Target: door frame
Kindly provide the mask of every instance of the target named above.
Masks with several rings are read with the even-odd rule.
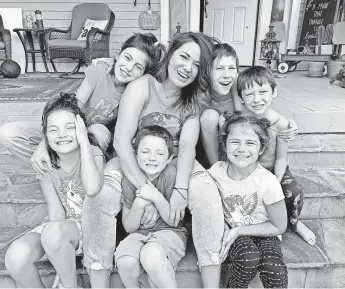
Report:
[[[205,9],[204,8],[204,0],[190,0],[191,2],[191,7],[199,7],[200,10],[199,13],[190,13],[192,18],[192,14],[196,15],[195,16],[199,14],[199,25],[198,30],[203,33],[203,22]],[[257,0],[257,6],[256,21],[255,25],[256,25],[254,36],[254,45],[253,50],[252,65],[256,64],[255,63],[255,58],[256,50],[257,40],[259,25],[259,19],[261,3],[262,0]],[[191,27],[191,31],[192,29],[192,23],[190,23]],[[224,0],[222,1],[226,1],[228,0]],[[195,11],[195,9],[192,10]]]

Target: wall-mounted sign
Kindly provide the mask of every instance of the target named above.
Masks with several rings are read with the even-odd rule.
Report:
[[[157,30],[160,26],[161,22],[159,13],[151,10],[151,7],[149,7],[149,8],[147,11],[143,12],[139,15],[139,25],[142,29],[147,30]]]

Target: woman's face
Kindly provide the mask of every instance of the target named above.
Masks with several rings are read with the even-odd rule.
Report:
[[[173,53],[169,62],[168,71],[169,78],[178,88],[182,88],[187,86],[194,81],[198,74],[200,62],[200,52],[201,54],[200,46],[194,42],[189,42],[184,44]]]
[[[220,95],[227,95],[230,91],[230,90],[236,79],[238,74],[236,63],[236,59],[232,56],[221,56],[223,57],[217,58],[213,61],[212,70],[212,87],[213,91],[214,91]]]
[[[118,55],[117,60],[115,64],[114,70],[116,81],[121,84],[126,84],[138,78],[144,74],[148,60],[147,54],[136,48],[130,47],[124,50]]]

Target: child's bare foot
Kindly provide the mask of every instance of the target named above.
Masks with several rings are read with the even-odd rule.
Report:
[[[300,221],[298,221],[297,226],[297,228],[296,233],[300,235],[302,239],[306,241],[309,245],[315,245],[316,241],[316,239],[315,234]]]

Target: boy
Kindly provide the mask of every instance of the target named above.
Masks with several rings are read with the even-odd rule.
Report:
[[[167,130],[159,126],[148,126],[138,132],[135,139],[134,148],[139,166],[148,177],[149,182],[137,190],[125,177],[122,181],[122,220],[124,228],[130,235],[121,242],[115,251],[115,264],[126,288],[140,288],[139,279],[143,268],[148,275],[149,281],[159,288],[166,287],[176,288],[175,270],[179,262],[185,254],[187,238],[187,230],[179,224],[176,228],[169,224],[169,218],[170,208],[169,201],[174,188],[176,173],[176,168],[170,164],[173,151],[173,138]],[[160,216],[152,227],[147,228],[140,224],[145,206],[151,203],[155,205]]]
[[[237,80],[237,84],[238,94],[241,99],[244,106],[244,113],[259,118],[267,118],[270,122],[270,139],[268,148],[264,154],[260,157],[259,162],[267,169],[273,173],[281,184],[285,198],[288,215],[288,227],[299,234],[309,245],[315,245],[315,234],[300,221],[298,220],[303,204],[303,188],[299,186],[289,170],[288,163],[288,145],[286,141],[280,137],[279,133],[284,130],[288,129],[289,125],[289,120],[272,109],[271,106],[272,101],[277,95],[277,85],[272,74],[267,68],[260,66],[253,66],[241,72]]]

